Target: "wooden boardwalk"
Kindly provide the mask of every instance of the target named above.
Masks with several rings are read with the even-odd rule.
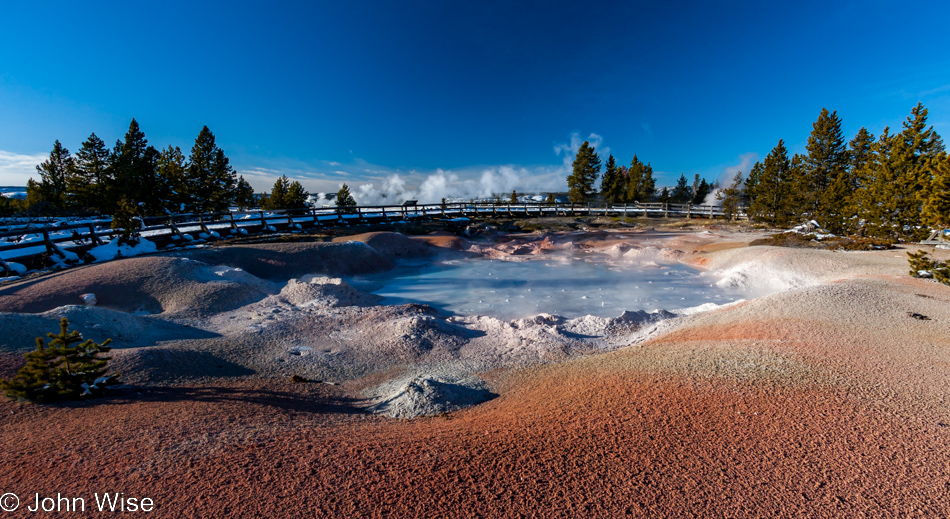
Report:
[[[639,203],[604,205],[579,204],[495,203],[479,203],[413,204],[266,211],[262,210],[197,214],[180,214],[140,219],[140,234],[162,246],[207,241],[229,236],[353,225],[427,221],[461,221],[500,217],[527,218],[586,216],[667,218],[712,218],[725,216],[721,206],[655,203]],[[0,223],[0,276],[11,272],[5,261],[26,261],[37,258],[70,257],[69,251],[83,251],[112,239],[115,234],[111,219],[82,219],[63,224],[53,219],[23,222],[11,219]]]

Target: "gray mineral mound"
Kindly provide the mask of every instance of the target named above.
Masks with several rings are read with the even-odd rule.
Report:
[[[316,273],[332,276],[344,276],[374,273],[393,269],[393,263],[388,258],[365,243],[353,241],[342,243],[330,243],[308,242],[251,244],[181,251],[173,254],[187,257],[213,265],[224,265],[239,268],[261,279],[285,281],[293,278]]]
[[[112,347],[116,349],[137,348],[151,346],[168,341],[202,339],[217,337],[214,333],[148,316],[143,316],[120,312],[102,308],[74,305],[66,305],[41,314],[0,313],[0,351],[28,351],[35,348],[35,337],[41,337],[49,341],[46,337],[47,332],[59,333],[59,320],[65,316],[69,321],[69,331],[79,331],[83,338],[101,342],[108,338],[113,340]]]
[[[0,287],[0,312],[41,313],[62,306],[80,304],[82,294],[95,293],[98,307],[130,313],[149,314],[163,313],[167,316],[186,317],[203,317],[229,310],[260,300],[277,291],[272,284],[242,270],[214,265],[181,257],[146,256],[78,267]]]
[[[324,307],[363,306],[369,306],[377,303],[382,300],[382,297],[362,292],[354,288],[340,278],[332,278],[324,276],[305,276],[300,279],[291,279],[279,294],[289,303],[298,306],[310,305]]]
[[[383,396],[382,401],[370,407],[371,411],[397,418],[407,419],[426,416],[435,416],[457,410],[484,402],[497,396],[486,389],[481,381],[452,382],[421,376],[412,378],[401,384],[386,384],[396,389]]]

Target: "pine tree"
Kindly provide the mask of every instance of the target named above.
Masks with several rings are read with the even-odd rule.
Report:
[[[569,190],[569,198],[572,203],[583,203],[589,201],[593,192],[593,188],[600,170],[601,163],[599,158],[596,153],[594,148],[589,145],[588,141],[584,141],[577,152],[573,165],[572,174],[567,177],[567,182]]]
[[[307,207],[307,198],[309,197],[309,193],[304,189],[301,183],[297,181],[293,181],[289,185],[285,199],[285,209],[301,209]]]
[[[48,203],[56,210],[63,210],[67,208],[67,181],[71,174],[74,166],[74,160],[68,150],[57,139],[48,159],[36,167],[41,179],[38,185],[40,198]]]
[[[290,184],[289,180],[285,174],[276,180],[273,186],[270,194],[267,198],[265,208],[275,210],[287,208],[287,200]]]
[[[933,178],[931,190],[923,208],[923,215],[925,223],[935,229],[942,230],[950,227],[950,158],[945,152],[931,160],[928,168]]]
[[[516,190],[513,190],[511,194],[509,202],[512,204],[514,204],[518,203],[518,198]]]
[[[864,187],[860,195],[858,208],[859,215],[864,221],[862,232],[881,237],[897,237],[912,232],[921,219],[921,194],[924,190],[920,183],[921,177],[920,171],[914,165],[915,157],[901,133],[891,134],[886,127],[872,148],[872,158],[860,174]]]
[[[640,194],[643,187],[643,164],[639,160],[635,154],[630,165],[624,169],[625,187],[625,191],[622,198],[625,203],[630,203],[639,201],[641,202],[644,200],[639,200]]]
[[[236,176],[225,154],[215,143],[215,137],[207,126],[203,126],[192,149],[188,165],[188,170],[191,186],[191,203],[195,212],[216,212],[226,210],[234,199],[235,193]]]
[[[169,145],[166,149],[162,150],[157,158],[156,170],[159,179],[157,191],[155,195],[160,201],[161,208],[167,213],[184,213],[194,210],[194,204],[191,197],[192,189],[184,156],[179,147]]]
[[[713,189],[713,185],[709,184],[705,178],[700,179],[699,175],[697,174],[694,181],[692,196],[690,203],[694,205],[704,205],[707,197]]]
[[[915,164],[937,158],[939,154],[945,151],[945,147],[942,138],[934,131],[932,126],[927,128],[928,111],[919,101],[904,122],[902,134],[906,148],[913,154]]]
[[[681,175],[671,194],[671,199],[672,203],[684,204],[689,202],[690,198],[690,191],[687,180],[684,174],[681,173]]]
[[[653,173],[652,165],[648,162],[644,167],[641,186],[640,196],[643,202],[651,202],[656,194],[656,182]]]
[[[791,196],[794,186],[792,179],[792,166],[782,139],[777,144],[765,159],[756,181],[754,198],[749,208],[750,216],[773,225],[784,226],[791,222],[795,216],[794,211],[794,201]]]
[[[256,202],[253,188],[251,186],[242,176],[239,176],[236,186],[235,193],[235,203],[240,210],[246,210],[255,206]]]
[[[658,202],[663,203],[669,203],[671,200],[671,196],[670,191],[668,187],[663,187],[657,198]]]
[[[624,201],[629,202],[647,202],[651,201],[655,193],[655,180],[653,177],[652,167],[648,164],[644,164],[635,154],[628,169],[627,168],[626,183],[626,192],[624,197]]]
[[[69,183],[69,191],[74,197],[74,205],[85,210],[101,213],[106,204],[106,190],[110,180],[110,153],[105,144],[96,134],[92,133],[83,143],[81,149],[77,152],[74,163],[73,174]]]
[[[856,173],[864,167],[871,160],[872,150],[871,150],[874,143],[874,135],[869,132],[863,126],[849,143],[849,152],[848,150],[849,164],[848,166],[853,178],[856,178]]]
[[[124,139],[117,141],[111,156],[110,167],[113,172],[113,181],[109,195],[109,211],[114,211],[117,207],[120,200],[124,198],[129,202],[137,205],[141,203],[148,214],[157,213],[160,209],[153,196],[159,181],[156,174],[156,165],[159,152],[153,147],[149,145],[136,120],[133,118]]]
[[[806,146],[807,154],[802,160],[804,183],[800,192],[803,197],[803,210],[837,232],[841,229],[840,211],[845,204],[845,197],[849,194],[841,189],[848,182],[838,182],[839,177],[846,175],[849,159],[844,137],[841,127],[841,122],[836,113],[823,108],[814,126]]]
[[[115,210],[111,224],[111,228],[117,232],[118,239],[120,244],[133,246],[139,243],[140,231],[139,220],[135,218],[138,214],[135,206],[127,199],[123,198],[118,204]]]
[[[605,171],[601,183],[601,197],[605,203],[615,203],[620,201],[621,197],[621,192],[617,189],[622,186],[619,173],[617,167],[615,158],[609,154],[605,167]]]
[[[345,182],[337,193],[335,202],[337,207],[341,208],[350,207],[355,207],[357,204],[348,187]]]
[[[748,207],[752,205],[756,195],[759,182],[763,168],[762,162],[757,161],[753,166],[745,180],[743,192],[743,204]]]
[[[116,381],[111,377],[104,377],[110,357],[102,357],[98,355],[110,351],[111,338],[100,344],[90,340],[84,341],[78,331],[68,331],[68,319],[62,318],[60,322],[60,334],[47,333],[47,337],[53,340],[48,344],[41,338],[36,338],[36,349],[26,354],[27,363],[11,381],[0,380],[0,388],[8,397],[41,402],[50,402],[78,398],[83,396],[100,394],[105,387]]]
[[[728,219],[732,221],[738,213],[738,210],[741,203],[743,192],[744,179],[741,170],[735,174],[729,187],[716,191],[716,199],[722,201],[723,211]]]
[[[26,199],[25,203],[28,212],[32,214],[45,213],[53,212],[50,202],[46,202],[44,191],[41,184],[31,178],[27,180],[26,193]]]

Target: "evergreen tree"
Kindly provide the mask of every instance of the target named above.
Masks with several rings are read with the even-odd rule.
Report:
[[[241,175],[237,182],[235,192],[235,203],[240,210],[246,210],[255,206],[256,202],[253,188],[251,186]]]
[[[625,191],[623,195],[623,202],[630,203],[644,200],[638,200],[643,186],[643,164],[639,160],[635,154],[629,167],[625,167],[623,172],[625,180]]]
[[[655,182],[653,175],[652,167],[648,164],[644,164],[635,154],[628,169],[627,168],[626,183],[626,192],[624,200],[628,202],[650,202],[655,193]]]
[[[663,187],[658,197],[658,202],[663,203],[669,203],[671,200],[671,196],[670,191],[668,187]]]
[[[858,199],[858,210],[860,218],[865,222],[862,232],[881,237],[898,237],[902,235],[914,233],[921,220],[922,195],[926,188],[921,184],[924,177],[915,165],[916,157],[901,133],[891,134],[886,127],[872,148],[872,158],[858,175],[864,186]],[[927,189],[930,182],[927,178]]]
[[[184,156],[179,147],[170,145],[158,154],[156,170],[159,179],[157,191],[155,195],[160,201],[162,209],[167,213],[184,213],[195,209],[191,196],[192,189]]]
[[[709,184],[705,178],[700,179],[699,175],[697,174],[694,181],[692,197],[690,203],[694,205],[703,205],[706,201],[706,197],[710,194],[714,187],[713,185]]]
[[[745,180],[743,192],[743,204],[748,207],[751,206],[755,196],[763,168],[762,163],[757,161],[753,166]]]
[[[556,198],[554,194],[555,193],[548,193],[548,194],[545,199],[545,204],[550,205],[555,205],[556,203]]]
[[[27,209],[31,214],[50,213],[54,211],[51,203],[47,201],[41,184],[31,178],[27,180],[26,193],[26,205]]]
[[[871,159],[872,151],[872,147],[874,143],[874,135],[869,132],[863,126],[849,143],[849,149],[848,153],[849,161],[848,167],[854,179],[856,177],[857,172],[864,168]]]
[[[74,198],[74,205],[85,210],[101,213],[106,204],[106,189],[110,181],[110,153],[105,143],[93,132],[83,143],[75,158],[73,174],[70,178],[69,189]]]
[[[123,198],[118,204],[115,210],[111,224],[111,228],[115,230],[120,244],[134,246],[139,243],[140,231],[140,221],[137,219],[138,213],[135,206],[128,200]]]
[[[784,226],[791,222],[794,216],[793,201],[790,196],[793,189],[791,161],[788,157],[784,143],[781,139],[765,159],[756,179],[755,192],[749,211],[750,215],[757,219],[773,225]]]
[[[115,382],[109,377],[104,377],[109,357],[98,356],[109,351],[110,338],[100,344],[90,340],[84,341],[78,331],[68,331],[68,319],[62,318],[60,322],[60,334],[47,333],[47,337],[53,340],[48,344],[41,338],[36,338],[36,349],[25,355],[27,363],[11,381],[0,380],[0,389],[10,398],[23,399],[41,402],[51,402],[98,394],[108,385]]]
[[[681,173],[681,175],[671,194],[671,202],[681,204],[690,202],[690,189],[685,175]]]
[[[154,197],[158,183],[156,172],[157,158],[159,154],[155,148],[149,145],[136,120],[133,118],[124,139],[117,141],[112,153],[110,167],[113,172],[114,181],[109,195],[110,211],[114,211],[120,200],[124,198],[132,204],[143,204],[148,213],[158,213],[159,207]]]
[[[568,176],[567,181],[569,189],[569,198],[572,203],[581,203],[589,201],[593,192],[594,185],[600,170],[601,162],[594,149],[587,141],[584,141],[579,149],[573,162],[573,167],[572,174]]]
[[[927,128],[928,111],[919,101],[904,122],[902,136],[905,143],[905,147],[914,157],[913,162],[915,166],[928,160],[936,159],[941,152],[946,151],[942,138],[934,131],[932,126]]]
[[[271,192],[267,198],[265,208],[275,210],[287,208],[287,202],[290,184],[289,180],[285,174],[276,180]]]
[[[929,166],[930,172],[933,177],[932,187],[923,208],[923,214],[925,223],[935,229],[942,230],[950,227],[950,158],[945,152],[931,160]]]
[[[191,186],[191,201],[195,212],[216,212],[226,210],[234,199],[235,193],[236,176],[225,154],[215,143],[215,137],[205,125],[196,139],[189,159],[188,170]]]
[[[907,180],[913,182],[918,189],[917,199],[922,206],[927,200],[934,180],[930,166],[945,149],[942,138],[933,130],[933,126],[927,127],[927,120],[928,112],[919,101],[903,124],[902,136],[904,141],[904,153],[908,154],[907,160],[915,173],[907,175]],[[919,221],[910,225],[920,225]]]
[[[307,207],[307,198],[309,197],[309,193],[304,189],[301,183],[297,181],[294,181],[290,183],[285,199],[285,209],[301,209]]]
[[[337,207],[341,208],[350,207],[355,207],[357,204],[350,191],[350,190],[345,182],[337,193],[335,202]]]
[[[814,124],[806,146],[807,154],[802,160],[804,182],[799,191],[804,199],[804,211],[810,213],[827,227],[840,231],[840,212],[845,203],[848,192],[841,190],[848,182],[838,182],[839,178],[846,175],[849,159],[840,120],[835,113],[823,108],[818,119]]]
[[[56,210],[63,210],[67,208],[67,180],[73,172],[74,160],[69,151],[57,139],[48,159],[36,167],[41,179],[38,188],[38,199],[47,202]]]
[[[605,203],[615,203],[621,201],[622,193],[619,189],[623,187],[622,179],[618,171],[615,158],[610,154],[606,163],[605,170],[601,184],[601,196]]]
[[[733,220],[738,213],[739,207],[741,204],[743,192],[744,179],[741,170],[735,174],[729,187],[716,191],[716,199],[722,201],[723,211],[728,219]]]
[[[510,197],[510,202],[511,204],[515,204],[518,203],[518,199],[517,195],[516,190],[513,190]]]

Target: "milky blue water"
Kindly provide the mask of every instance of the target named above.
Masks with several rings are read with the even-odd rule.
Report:
[[[654,311],[658,309],[674,310],[694,307],[708,303],[721,304],[732,302],[745,297],[740,291],[721,288],[715,285],[716,279],[680,264],[664,265],[621,264],[594,259],[588,256],[557,261],[535,260],[520,262],[482,259],[469,259],[406,264],[386,273],[347,279],[356,287],[384,297],[382,304],[426,303],[448,314],[485,315],[506,319],[512,319],[547,313],[573,318],[589,314],[604,317],[617,317],[625,310]]]

